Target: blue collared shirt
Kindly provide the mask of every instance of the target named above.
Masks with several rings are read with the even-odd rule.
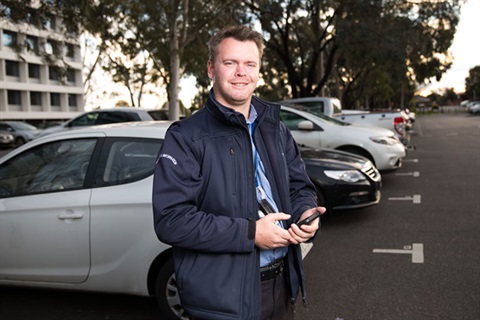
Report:
[[[263,199],[267,199],[270,204],[277,213],[278,211],[278,207],[274,201],[271,186],[266,176],[265,169],[255,146],[253,139],[253,134],[255,126],[255,121],[257,117],[257,113],[253,105],[251,105],[249,117],[247,121],[248,126],[251,138],[253,154],[253,159],[255,167],[256,177],[256,184],[257,202]],[[270,249],[261,249],[260,258],[260,266],[262,267],[267,265],[276,260],[283,258],[286,254],[288,250],[287,246],[282,248]],[[279,227],[284,227],[280,220]],[[259,211],[260,218],[264,215]]]

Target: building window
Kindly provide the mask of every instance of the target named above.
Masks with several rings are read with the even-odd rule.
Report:
[[[42,93],[40,92],[32,92],[34,91],[30,92],[30,104],[32,105],[41,106],[42,102]]]
[[[45,42],[45,53],[52,55],[58,55],[58,46],[56,42],[50,39]]]
[[[6,60],[5,63],[6,71],[6,75],[9,76],[19,77],[19,62],[17,61]]]
[[[49,66],[49,79],[52,80],[56,81],[60,81],[60,75],[59,68],[54,66]]]
[[[61,105],[60,98],[60,94],[58,93],[50,93],[50,102],[51,106],[59,106]]]
[[[14,47],[17,43],[17,33],[5,30],[3,32],[2,38],[3,46],[8,47]]]
[[[40,79],[40,65],[36,64],[33,64],[29,63],[28,66],[29,78]]]
[[[0,7],[0,9],[2,9],[5,16],[5,17],[9,17],[10,19],[11,15],[11,8],[2,4]]]
[[[73,69],[67,69],[67,81],[71,83],[75,83],[76,81],[75,70]]]
[[[36,53],[37,55],[39,51],[38,41],[38,38],[33,36],[27,36],[26,39],[25,43],[27,51]]]
[[[35,10],[28,10],[27,14],[26,15],[26,22],[34,26],[38,27],[41,25],[39,21],[40,21],[40,18],[38,14]]]
[[[16,90],[8,90],[7,97],[8,95],[8,104],[11,105],[21,105],[21,92]]]
[[[75,48],[73,44],[66,43],[64,46],[64,55],[69,58],[72,58],[72,60],[75,56]]]
[[[68,103],[69,107],[76,107],[77,105],[77,96],[74,94],[69,94],[68,97]]]
[[[47,15],[45,19],[45,23],[44,24],[45,28],[48,29],[55,31],[56,29],[56,27],[55,16],[51,15]]]

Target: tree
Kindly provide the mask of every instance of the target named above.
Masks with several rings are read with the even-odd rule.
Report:
[[[135,83],[139,84],[159,78],[166,85],[169,103],[169,117],[174,120],[178,119],[179,113],[178,93],[181,78],[190,75],[199,75],[199,66],[203,65],[202,74],[205,74],[205,59],[207,55],[206,43],[211,33],[221,22],[238,20],[230,18],[235,14],[239,13],[228,9],[233,1],[226,2],[218,0],[206,3],[185,0],[144,1],[134,0],[108,0],[115,12],[110,17],[114,24],[114,28],[110,28],[109,32],[102,35],[103,40],[115,45],[124,56],[117,60],[111,58],[109,67],[118,75],[113,78],[124,83]],[[142,65],[128,64],[125,61],[133,61],[142,55],[146,59]],[[136,80],[132,80],[132,75],[136,75]]]
[[[466,88],[465,95],[467,99],[476,100],[480,99],[480,66],[476,66],[469,70],[469,75],[465,80],[465,86]]]
[[[263,89],[273,90],[280,96],[290,95],[294,97],[317,95],[327,91],[341,98],[348,104],[352,104],[356,101],[371,101],[378,100],[376,104],[399,104],[407,93],[411,96],[417,83],[422,83],[433,77],[440,77],[450,65],[448,49],[451,44],[457,23],[461,1],[415,1],[407,2],[399,0],[385,1],[378,0],[368,1],[344,0],[291,0],[275,1],[271,0],[255,1],[245,1],[253,15],[259,20],[266,39],[264,78],[266,85]]]

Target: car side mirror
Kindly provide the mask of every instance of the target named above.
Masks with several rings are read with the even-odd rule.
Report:
[[[311,121],[307,120],[305,120],[298,123],[298,129],[301,130],[310,131],[314,129],[314,125]]]

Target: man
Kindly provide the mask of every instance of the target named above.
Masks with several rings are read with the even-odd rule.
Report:
[[[154,175],[153,198],[155,231],[160,240],[173,246],[176,278],[182,306],[193,319],[292,319],[294,305],[300,288],[305,299],[303,266],[299,244],[312,238],[319,227],[319,218],[299,228],[295,223],[316,212],[323,213],[326,209],[317,206],[314,187],[307,174],[297,146],[289,131],[280,121],[279,106],[267,103],[253,96],[259,77],[260,64],[263,51],[263,40],[260,34],[245,26],[233,26],[221,30],[209,41],[210,55],[207,67],[209,76],[213,81],[213,87],[204,108],[193,115],[172,125],[168,131],[158,157]],[[259,211],[259,204],[267,204],[269,212],[263,213]]]

